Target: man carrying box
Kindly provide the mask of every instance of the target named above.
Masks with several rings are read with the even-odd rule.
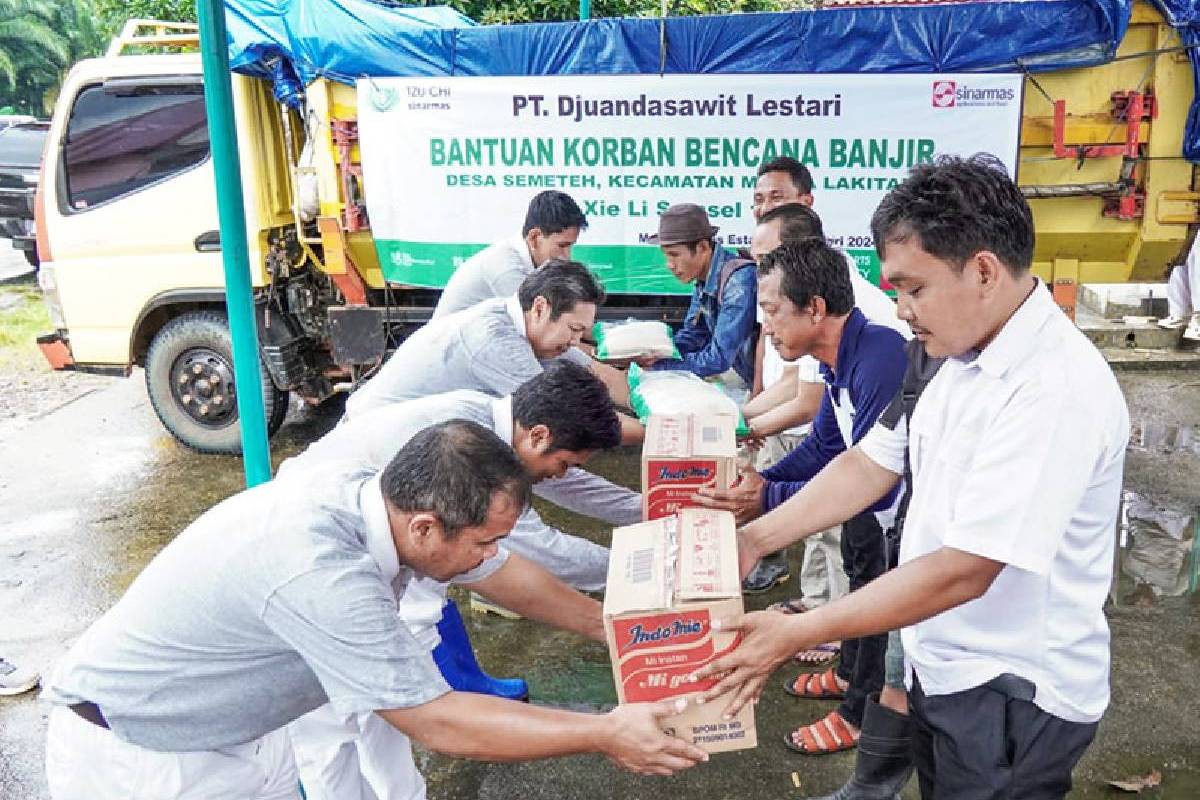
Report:
[[[1030,272],[1034,246],[1032,214],[1020,191],[994,158],[979,156],[921,165],[883,200],[871,223],[886,278],[897,287],[900,310],[931,357],[948,357],[921,395],[906,429],[913,480],[897,569],[865,588],[825,607],[797,616],[753,614],[729,622],[747,635],[740,649],[699,672],[702,677],[724,676],[708,697],[734,691],[730,712],[760,694],[765,678],[796,649],[829,638],[901,629],[914,733],[914,753],[924,798],[1062,797],[1070,790],[1072,769],[1093,738],[1109,699],[1109,632],[1102,608],[1109,590],[1129,419],[1120,388],[1098,351],[1056,307],[1047,287]],[[872,433],[776,511],[756,523],[743,540],[742,569],[764,548],[776,548],[836,520],[893,490],[904,470],[904,449],[887,430]]]
[[[606,716],[571,713],[448,689],[426,649],[417,644],[396,613],[396,602],[414,576],[478,581],[509,601],[520,604],[528,561],[498,557],[498,546],[530,499],[529,479],[512,448],[476,423],[454,421],[425,429],[399,451],[382,473],[340,465],[298,473],[237,494],[202,515],[150,562],[119,602],[89,629],[61,662],[42,696],[52,702],[45,758],[50,792],[54,800],[118,800],[146,796],[218,800],[299,797],[298,781],[283,726],[327,701],[344,713],[372,712],[431,750],[488,760],[524,760],[601,751],[626,768],[640,773],[669,774],[706,758],[700,750],[660,732],[657,719],[678,709],[666,704],[620,707]],[[547,622],[572,625],[567,603],[549,602],[528,610]]]
[[[737,512],[740,521],[750,520],[784,502],[831,461],[862,438],[895,395],[906,367],[903,337],[893,329],[872,323],[856,308],[844,257],[821,239],[813,238],[785,244],[765,256],[760,266],[759,301],[765,314],[767,331],[784,359],[813,354],[820,363],[827,388],[809,436],[779,463],[761,474],[747,469],[740,484],[728,490],[701,489],[697,502]],[[819,721],[796,730],[787,739],[788,746],[803,754],[828,753],[855,747],[868,697],[883,688],[885,635],[843,641],[840,664],[820,673],[804,673],[785,689],[796,697],[842,700],[838,708]],[[891,527],[897,491],[893,491],[843,525],[840,550],[852,593],[886,571],[885,530]]]

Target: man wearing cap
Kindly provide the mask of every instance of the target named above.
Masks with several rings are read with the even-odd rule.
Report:
[[[652,363],[652,368],[688,370],[701,377],[720,375],[732,369],[748,388],[752,382],[754,369],[756,281],[752,260],[740,259],[720,246],[715,237],[718,231],[701,206],[689,203],[671,206],[660,218],[658,232],[650,241],[660,246],[666,258],[668,268],[681,283],[695,283],[692,299],[683,325],[675,335],[674,342],[681,355],[681,359],[663,359]]]

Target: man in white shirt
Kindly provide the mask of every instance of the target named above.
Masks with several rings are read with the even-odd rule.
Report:
[[[914,732],[914,753],[924,798],[1063,797],[1070,789],[1072,768],[1087,747],[1109,701],[1109,634],[1102,607],[1108,594],[1129,419],[1118,384],[1100,354],[1057,308],[1045,286],[1030,273],[1034,241],[1031,211],[1013,182],[993,158],[978,156],[921,165],[883,200],[871,223],[887,278],[897,288],[900,312],[931,357],[948,357],[919,399],[907,430],[913,485],[897,569],[835,603],[796,617],[757,612],[728,622],[747,636],[738,650],[697,673],[725,676],[705,699],[735,690],[730,712],[759,695],[766,677],[798,648],[823,640],[902,629]],[[848,509],[863,508],[894,487],[903,470],[903,451],[892,432],[877,437],[875,430],[741,539],[743,570],[760,553],[844,518]]]
[[[471,307],[486,299],[512,296],[526,276],[552,259],[569,260],[572,247],[588,224],[577,203],[568,195],[560,191],[548,190],[535,195],[530,202],[521,234],[495,243],[469,258],[457,267],[442,292],[433,315],[433,319]]]

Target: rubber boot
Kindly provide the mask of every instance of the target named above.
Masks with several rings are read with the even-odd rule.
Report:
[[[503,679],[491,677],[483,671],[476,658],[466,629],[456,604],[453,600],[448,600],[442,611],[442,617],[437,626],[441,641],[432,654],[435,662],[446,681],[455,690],[492,695],[513,700],[525,700],[528,696],[528,686],[525,680],[518,678]]]
[[[855,772],[846,784],[832,794],[809,800],[899,800],[900,793],[908,781],[913,770],[911,755],[912,722],[909,717],[879,704],[877,693],[867,699],[856,757]]]

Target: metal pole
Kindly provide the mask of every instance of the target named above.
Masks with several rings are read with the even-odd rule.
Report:
[[[591,0],[580,0],[579,5],[579,18],[582,22],[588,20],[590,17]]]
[[[234,373],[246,484],[251,487],[270,480],[271,472],[258,350],[258,343],[248,255],[245,215],[227,46],[224,0],[197,0],[197,7],[207,115],[217,195],[228,315],[233,347]]]

